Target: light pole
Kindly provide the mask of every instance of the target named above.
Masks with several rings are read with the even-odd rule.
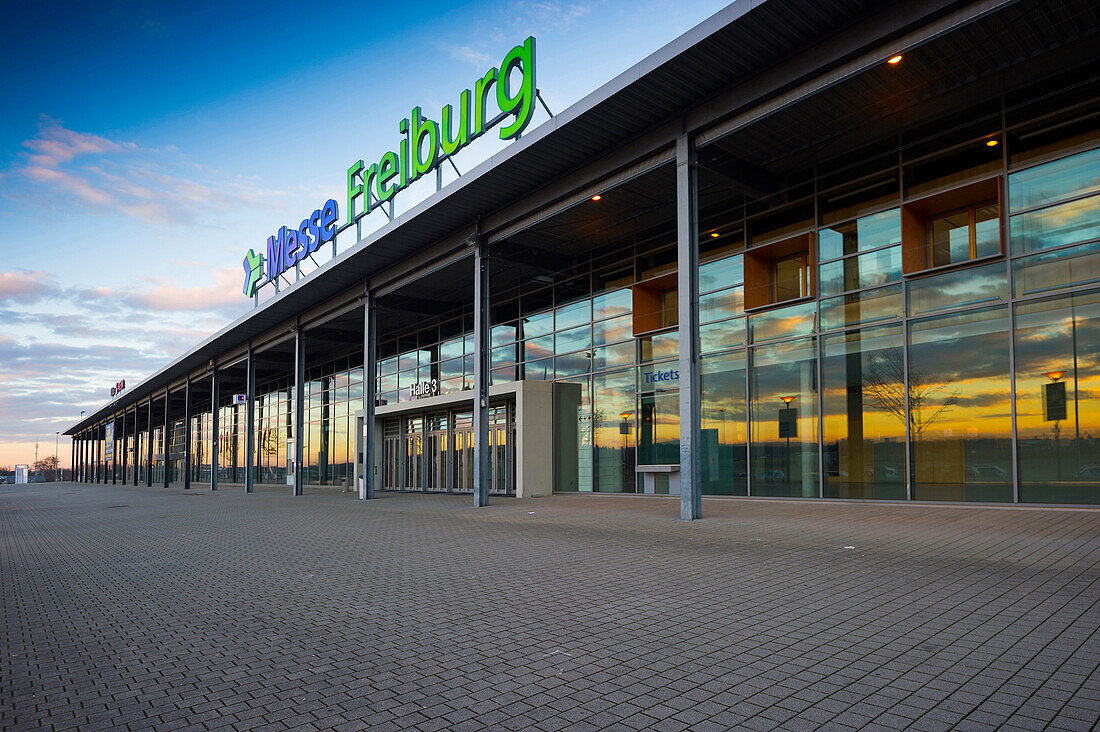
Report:
[[[793,427],[794,421],[790,412],[790,404],[797,396],[781,396],[780,398],[784,405],[783,413],[781,416],[785,418],[780,420],[780,428],[782,435],[786,440],[786,480],[789,486],[793,484],[790,445],[791,431]]]
[[[1062,477],[1061,473],[1060,452],[1059,437],[1060,439],[1060,417],[1059,417],[1065,406],[1063,400],[1059,411],[1052,416],[1055,416],[1053,429],[1056,467],[1056,480],[1061,481]],[[1051,381],[1052,385],[1057,384],[1065,373],[1064,371],[1051,371],[1044,374]],[[1048,395],[1047,404],[1048,412],[1051,411],[1050,398]],[[1048,389],[1048,394],[1050,393],[1050,389]]]
[[[61,480],[60,471],[61,473],[60,463],[58,453],[59,431],[55,431],[55,461],[56,479],[59,483]]]

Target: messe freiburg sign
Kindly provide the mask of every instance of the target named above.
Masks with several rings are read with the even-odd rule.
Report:
[[[397,151],[389,150],[369,166],[361,159],[352,163],[347,170],[345,226],[352,225],[416,181],[432,172],[449,158],[494,127],[506,122],[499,130],[501,140],[517,139],[528,126],[533,116],[537,94],[535,67],[535,38],[530,37],[508,52],[498,67],[492,67],[459,95],[457,113],[452,103],[441,107],[438,122],[425,115],[419,106],[397,124],[397,130],[402,136]],[[249,250],[243,262],[245,274],[244,295],[252,297],[260,286],[276,279],[335,237],[340,214],[337,201],[331,198],[296,226],[284,226],[267,239],[266,255]]]

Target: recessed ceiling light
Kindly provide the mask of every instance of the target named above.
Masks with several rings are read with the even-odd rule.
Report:
[[[994,147],[998,145],[999,141],[996,139],[991,139],[986,141],[986,146],[990,147]]]
[[[602,196],[598,194],[591,196],[591,201],[597,201],[601,200]]]
[[[719,238],[720,234],[717,232],[711,232],[710,234],[711,238]]]
[[[903,57],[899,54],[892,57],[887,60],[887,63],[893,65],[900,63]]]

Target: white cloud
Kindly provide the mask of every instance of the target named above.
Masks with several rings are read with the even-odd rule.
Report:
[[[92,211],[115,212],[149,223],[192,227],[209,223],[211,214],[243,209],[272,209],[275,203],[287,197],[287,191],[260,188],[254,180],[241,178],[226,183],[221,181],[225,176],[198,166],[180,164],[178,151],[173,147],[158,149],[143,147],[134,142],[113,140],[103,136],[71,130],[49,117],[42,117],[37,135],[22,144],[26,150],[13,175],[45,191],[73,197]],[[210,182],[178,175],[179,169],[189,169],[208,178]],[[16,194],[27,194],[27,190],[17,190]]]

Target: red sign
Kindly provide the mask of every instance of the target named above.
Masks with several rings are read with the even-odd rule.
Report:
[[[110,393],[112,398],[123,391],[125,388],[125,380],[120,380],[115,386],[111,388]]]

